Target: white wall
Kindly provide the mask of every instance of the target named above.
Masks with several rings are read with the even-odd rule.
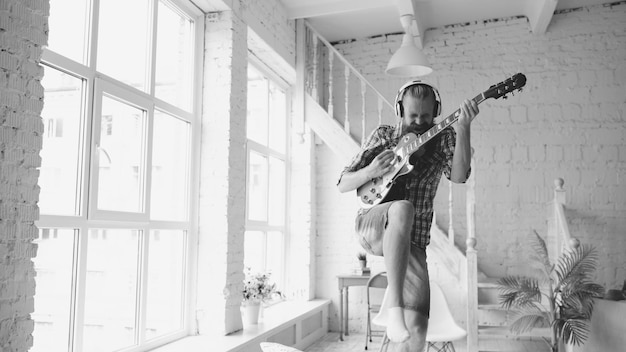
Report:
[[[523,273],[527,257],[526,236],[533,228],[545,236],[547,228],[547,202],[551,200],[554,178],[563,177],[568,194],[567,211],[570,228],[583,244],[593,244],[598,248],[600,263],[595,281],[609,288],[619,288],[626,277],[626,157],[626,2],[611,6],[597,6],[554,15],[546,34],[532,35],[526,18],[515,18],[453,26],[428,30],[424,50],[436,71],[425,79],[439,87],[443,100],[443,115],[447,116],[466,98],[470,98],[517,72],[525,73],[529,80],[524,91],[506,100],[488,100],[480,106],[481,112],[472,129],[472,144],[475,149],[476,205],[479,264],[482,270],[493,276]],[[353,238],[353,219],[357,206],[353,194],[339,194],[334,186],[343,165],[324,144],[317,147],[317,297],[332,298],[334,304],[330,312],[332,329],[337,329],[337,292],[335,275],[352,270],[358,245]],[[383,73],[390,56],[400,45],[400,36],[394,35],[338,44],[337,48],[391,101],[404,79],[390,79]],[[351,329],[364,331],[364,296],[354,288],[351,307]],[[444,181],[435,204],[443,225],[447,227],[447,185]],[[466,233],[457,233],[457,243],[464,247]]]

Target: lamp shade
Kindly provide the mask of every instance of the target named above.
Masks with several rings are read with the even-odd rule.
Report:
[[[417,48],[411,35],[405,32],[401,46],[391,58],[385,71],[388,75],[408,77],[423,76],[430,74],[433,70],[430,65],[426,57],[419,48]]]

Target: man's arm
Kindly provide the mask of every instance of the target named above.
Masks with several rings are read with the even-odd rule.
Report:
[[[395,153],[391,150],[385,150],[375,157],[370,164],[356,171],[344,173],[337,184],[339,191],[343,193],[354,190],[374,178],[379,177],[391,171],[393,167],[391,163],[395,156]]]
[[[470,130],[470,126],[472,119],[480,112],[475,101],[466,99],[460,107],[461,114],[459,117],[456,129],[456,142],[452,164],[450,179],[453,182],[458,183],[462,183],[466,181],[467,173],[470,167],[471,159]]]

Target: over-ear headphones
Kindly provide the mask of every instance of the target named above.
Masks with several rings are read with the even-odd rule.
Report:
[[[413,80],[406,83],[399,89],[397,94],[395,98],[395,104],[394,104],[396,116],[402,118],[404,113],[402,102],[403,96],[408,88],[417,85],[422,85],[428,87],[433,91],[435,100],[434,104],[434,108],[433,117],[438,117],[441,113],[441,99],[438,90],[433,86],[420,80]]]

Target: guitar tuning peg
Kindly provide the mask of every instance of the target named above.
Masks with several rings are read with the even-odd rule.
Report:
[[[503,95],[503,99],[505,100],[509,98],[508,97],[507,95]]]

